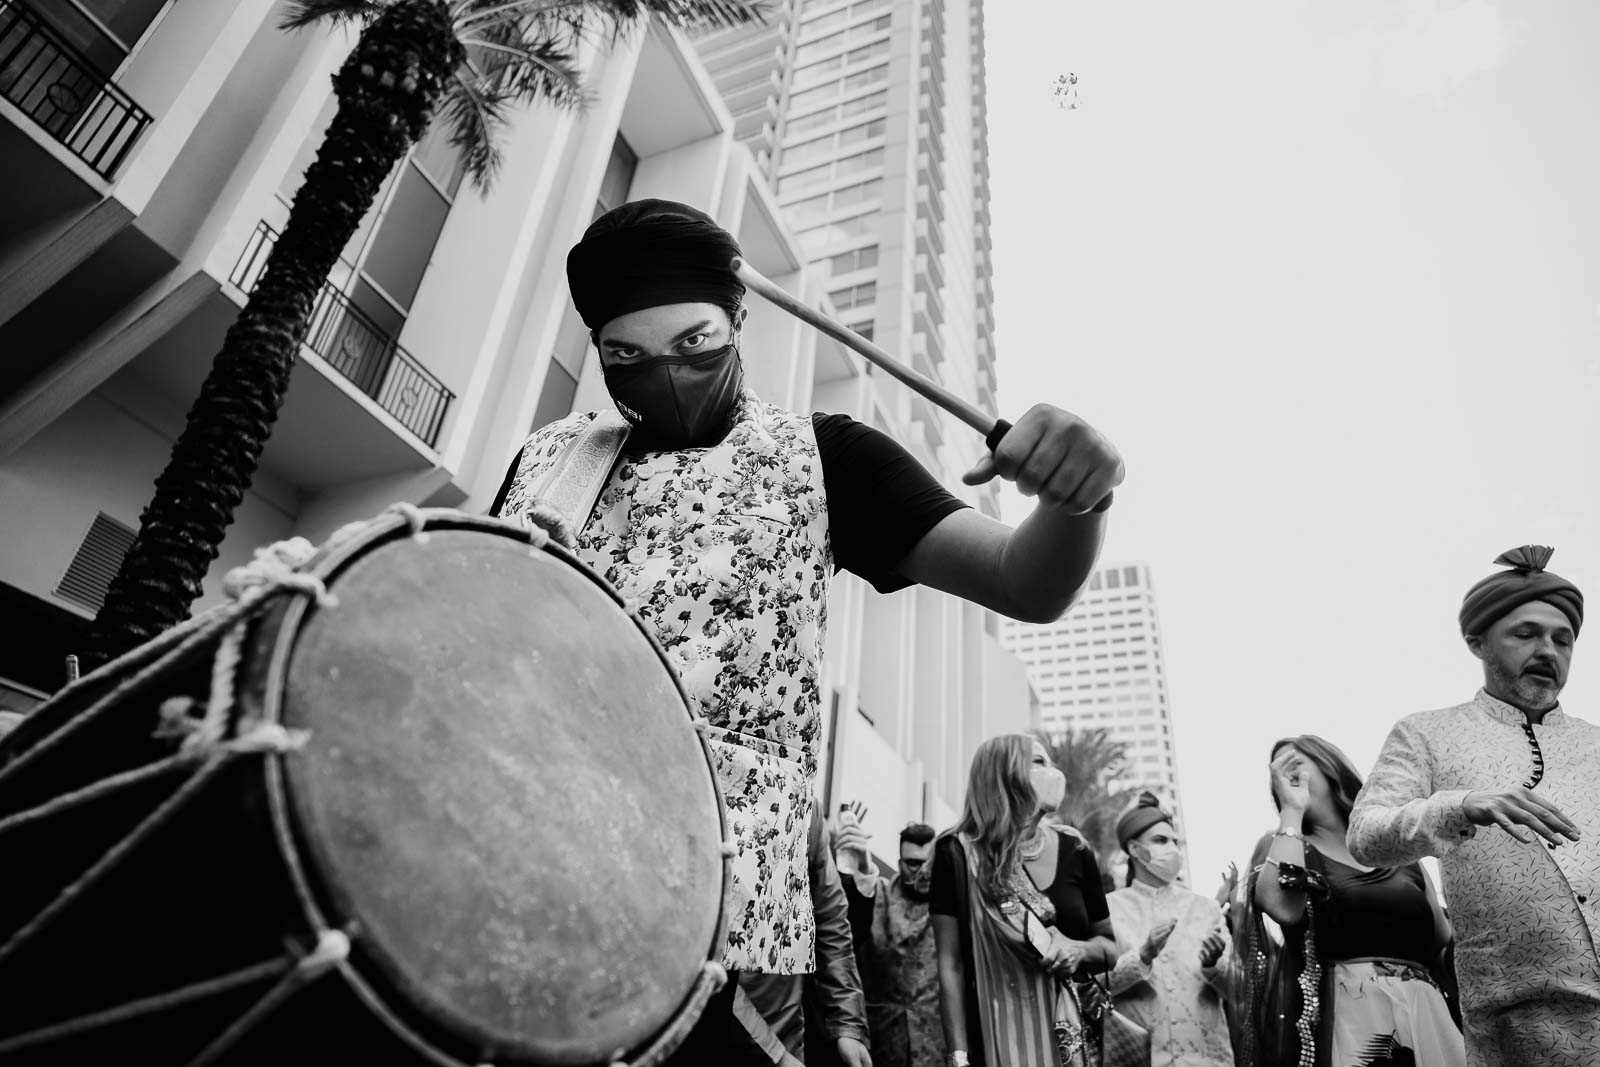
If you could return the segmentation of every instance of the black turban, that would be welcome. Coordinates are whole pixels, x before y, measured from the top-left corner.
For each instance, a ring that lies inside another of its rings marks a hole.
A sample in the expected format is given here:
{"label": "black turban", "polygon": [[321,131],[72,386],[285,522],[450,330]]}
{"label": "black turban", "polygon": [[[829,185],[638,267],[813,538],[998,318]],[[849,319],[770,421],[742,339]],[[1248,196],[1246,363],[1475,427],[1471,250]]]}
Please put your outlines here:
{"label": "black turban", "polygon": [[1119,846],[1126,850],[1129,842],[1153,826],[1163,822],[1171,823],[1172,817],[1160,807],[1160,801],[1153,793],[1146,791],[1141,793],[1134,806],[1129,809],[1119,818],[1116,829]]}
{"label": "black turban", "polygon": [[746,289],[729,267],[732,259],[742,254],[733,236],[701,211],[681,203],[650,199],[626,203],[595,220],[567,256],[567,272],[573,301],[586,326],[596,332],[616,317],[647,308],[679,303],[709,303],[732,310],[739,305]]}
{"label": "black turban", "polygon": [[1553,548],[1532,545],[1509,550],[1494,561],[1512,569],[1495,573],[1474,585],[1465,596],[1459,617],[1462,634],[1466,636],[1481,634],[1496,621],[1522,605],[1535,601],[1543,601],[1559,609],[1567,618],[1575,634],[1580,630],[1583,614],[1583,595],[1570,581],[1543,569],[1553,554]]}

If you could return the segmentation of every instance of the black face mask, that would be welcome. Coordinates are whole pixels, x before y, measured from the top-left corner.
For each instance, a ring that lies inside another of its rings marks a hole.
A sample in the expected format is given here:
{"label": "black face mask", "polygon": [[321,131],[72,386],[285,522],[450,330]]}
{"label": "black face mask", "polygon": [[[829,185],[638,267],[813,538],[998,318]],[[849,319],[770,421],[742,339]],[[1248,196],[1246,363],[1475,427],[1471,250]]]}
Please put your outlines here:
{"label": "black face mask", "polygon": [[603,369],[605,384],[618,409],[633,426],[626,446],[632,451],[664,451],[715,445],[727,429],[728,420],[742,391],[743,373],[742,360],[736,343],[718,349],[689,355],[661,356],[634,364],[608,366]]}

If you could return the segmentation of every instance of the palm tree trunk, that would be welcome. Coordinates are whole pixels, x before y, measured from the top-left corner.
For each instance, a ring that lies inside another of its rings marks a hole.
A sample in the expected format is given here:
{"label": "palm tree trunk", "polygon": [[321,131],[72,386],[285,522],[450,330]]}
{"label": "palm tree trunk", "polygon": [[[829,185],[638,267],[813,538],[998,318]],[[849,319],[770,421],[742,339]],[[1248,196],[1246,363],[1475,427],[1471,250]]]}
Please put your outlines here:
{"label": "palm tree trunk", "polygon": [[89,656],[95,664],[121,654],[185,619],[249,484],[280,408],[320,288],[389,173],[426,128],[446,82],[463,57],[444,0],[398,0],[367,28],[333,80],[340,105],[257,285],[225,339],[141,519],[141,529],[90,630]]}

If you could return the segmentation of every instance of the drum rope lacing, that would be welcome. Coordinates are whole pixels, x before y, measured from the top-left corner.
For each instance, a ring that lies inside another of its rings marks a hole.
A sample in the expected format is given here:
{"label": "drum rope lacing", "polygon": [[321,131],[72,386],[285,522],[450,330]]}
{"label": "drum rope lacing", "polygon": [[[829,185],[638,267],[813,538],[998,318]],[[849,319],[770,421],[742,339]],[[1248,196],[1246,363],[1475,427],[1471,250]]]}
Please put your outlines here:
{"label": "drum rope lacing", "polygon": [[[197,762],[202,766],[136,827],[0,947],[0,960],[17,950],[128,857],[231,760],[249,754],[281,755],[304,747],[311,732],[262,721],[236,723],[234,737],[227,737],[245,639],[259,603],[282,593],[310,596],[323,608],[338,606],[322,579],[303,570],[318,551],[305,538],[292,538],[257,549],[252,562],[228,571],[222,587],[232,603],[192,620],[152,643],[179,649],[202,642],[222,629],[211,672],[204,712],[194,715],[199,699],[177,695],[160,703],[157,736],[182,737],[177,754],[111,777],[0,820],[0,833],[13,826],[54,815]],[[344,965],[351,949],[348,933],[323,928],[314,947],[302,956],[269,960],[112,1008],[61,1021],[0,1040],[2,1054],[207,998],[278,975],[278,981],[187,1066],[208,1067],[300,988]],[[661,1035],[631,1064],[618,1049],[610,1067],[654,1067],[666,1059],[692,1027],[683,1018],[697,1018],[710,997],[727,985],[728,973],[718,961],[705,961],[688,1000],[694,1008],[679,1020],[679,1028]],[[551,539],[570,550],[575,546],[573,532],[559,513],[545,509],[524,516],[530,547],[541,551]],[[426,514],[411,504],[397,503],[386,510],[405,519],[413,539],[427,541]],[[330,546],[371,525],[365,521],[344,526],[329,537]],[[736,842],[727,838],[718,849],[725,859],[736,855]],[[136,672],[123,686],[142,680],[145,672]],[[639,605],[629,602],[624,609],[636,616]],[[698,720],[694,726],[704,737],[707,724]]]}
{"label": "drum rope lacing", "polygon": [[[245,755],[279,755],[302,748],[310,738],[309,731],[261,721],[237,724],[235,736],[227,736],[244,641],[260,602],[283,593],[311,596],[323,608],[337,605],[322,579],[299,570],[314,557],[316,549],[300,537],[258,548],[251,563],[228,571],[222,587],[232,602],[182,625],[155,641],[171,648],[157,663],[223,630],[211,671],[204,714],[197,718],[192,713],[200,701],[190,696],[170,697],[159,706],[156,736],[183,737],[176,755],[106,778],[0,820],[0,832],[56,815],[198,762],[201,766],[137,826],[0,945],[0,961],[15,953],[104,879],[198,793],[226,763]],[[0,1054],[169,1008],[284,972],[279,982],[190,1065],[198,1067],[210,1062],[294,991],[342,963],[349,954],[349,935],[337,930],[321,930],[315,947],[299,959],[267,961],[113,1008],[65,1020],[0,1040]],[[421,513],[410,505],[390,509],[402,513],[420,538]],[[114,692],[130,688],[146,676],[139,670]]]}

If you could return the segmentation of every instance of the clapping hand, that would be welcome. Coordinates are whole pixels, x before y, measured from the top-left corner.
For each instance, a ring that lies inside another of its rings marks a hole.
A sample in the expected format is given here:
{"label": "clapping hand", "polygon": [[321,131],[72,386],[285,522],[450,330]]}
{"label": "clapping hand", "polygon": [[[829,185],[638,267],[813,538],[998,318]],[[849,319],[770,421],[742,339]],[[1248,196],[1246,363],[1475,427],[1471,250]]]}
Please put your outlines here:
{"label": "clapping hand", "polygon": [[1199,955],[1200,964],[1204,968],[1213,968],[1220,959],[1226,944],[1223,934],[1219,931],[1212,931],[1202,943]]}
{"label": "clapping hand", "polygon": [[1147,967],[1152,964],[1165,946],[1176,925],[1176,920],[1170,919],[1157,924],[1150,930],[1140,951],[1140,958]]}

